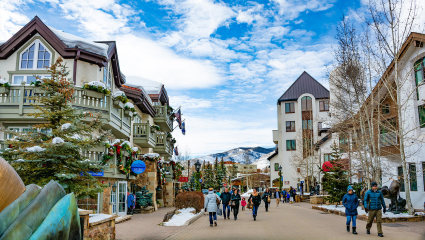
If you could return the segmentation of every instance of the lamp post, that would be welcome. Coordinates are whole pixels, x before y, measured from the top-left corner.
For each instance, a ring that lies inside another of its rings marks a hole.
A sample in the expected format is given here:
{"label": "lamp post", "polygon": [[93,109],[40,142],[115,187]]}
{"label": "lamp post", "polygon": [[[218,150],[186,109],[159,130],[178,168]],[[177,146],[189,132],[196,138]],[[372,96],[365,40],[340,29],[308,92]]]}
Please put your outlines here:
{"label": "lamp post", "polygon": [[278,169],[279,171],[279,189],[281,193],[282,190],[282,166],[279,165]]}
{"label": "lamp post", "polygon": [[198,174],[200,172],[201,164],[198,159],[197,162],[193,165],[195,165],[195,168]]}
{"label": "lamp post", "polygon": [[196,172],[195,179],[195,189],[197,190],[201,190],[200,176],[200,172],[201,164],[198,159],[195,164],[194,163]]}

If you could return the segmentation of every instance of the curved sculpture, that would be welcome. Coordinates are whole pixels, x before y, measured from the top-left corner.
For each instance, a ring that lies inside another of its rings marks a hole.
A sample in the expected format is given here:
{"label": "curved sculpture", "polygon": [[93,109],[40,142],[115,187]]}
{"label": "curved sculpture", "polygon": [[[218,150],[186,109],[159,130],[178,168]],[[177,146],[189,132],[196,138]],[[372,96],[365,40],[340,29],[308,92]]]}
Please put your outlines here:
{"label": "curved sculpture", "polygon": [[[81,239],[81,233],[80,222],[77,205],[73,192],[67,195],[60,184],[52,180],[41,189],[41,188],[33,184],[27,186],[24,192],[20,194],[11,201],[9,197],[8,205],[0,211],[0,240],[31,239]],[[10,192],[17,193],[11,187],[4,184],[14,184],[22,182],[15,172],[15,176],[10,174],[10,166],[7,162],[3,161],[3,168],[0,169],[0,177],[7,171],[8,176],[14,177],[14,180],[5,182],[0,181],[0,196],[8,195]]]}
{"label": "curved sculpture", "polygon": [[387,198],[391,200],[391,202],[388,210],[396,214],[407,210],[405,208],[406,204],[406,200],[400,197],[399,194],[400,188],[401,186],[399,181],[395,180],[393,180],[390,185],[390,187],[384,186],[383,186],[381,190],[385,198]]}
{"label": "curved sculpture", "polygon": [[25,186],[21,179],[12,166],[5,161],[4,159],[0,158],[0,212],[11,203],[17,199],[25,190]]}

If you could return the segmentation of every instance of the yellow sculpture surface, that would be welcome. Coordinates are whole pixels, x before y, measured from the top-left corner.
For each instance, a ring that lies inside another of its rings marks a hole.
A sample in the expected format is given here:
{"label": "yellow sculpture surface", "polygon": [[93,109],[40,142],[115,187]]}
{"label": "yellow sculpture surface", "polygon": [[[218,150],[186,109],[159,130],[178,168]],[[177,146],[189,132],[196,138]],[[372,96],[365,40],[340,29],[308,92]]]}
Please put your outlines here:
{"label": "yellow sculpture surface", "polygon": [[25,186],[18,174],[16,172],[4,159],[0,158],[0,212],[6,207],[18,198],[25,190]]}

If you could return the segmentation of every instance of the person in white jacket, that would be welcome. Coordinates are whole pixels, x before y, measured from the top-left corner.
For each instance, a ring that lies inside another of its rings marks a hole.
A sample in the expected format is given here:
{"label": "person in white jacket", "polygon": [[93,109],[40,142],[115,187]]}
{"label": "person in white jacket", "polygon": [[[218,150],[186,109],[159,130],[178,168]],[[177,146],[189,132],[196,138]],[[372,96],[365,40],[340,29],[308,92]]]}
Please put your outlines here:
{"label": "person in white jacket", "polygon": [[220,203],[221,199],[214,193],[213,188],[211,188],[207,189],[209,190],[207,195],[205,198],[204,204],[205,212],[208,212],[209,214],[210,227],[212,227],[214,222],[215,227],[216,225],[217,227],[217,216],[218,204]]}

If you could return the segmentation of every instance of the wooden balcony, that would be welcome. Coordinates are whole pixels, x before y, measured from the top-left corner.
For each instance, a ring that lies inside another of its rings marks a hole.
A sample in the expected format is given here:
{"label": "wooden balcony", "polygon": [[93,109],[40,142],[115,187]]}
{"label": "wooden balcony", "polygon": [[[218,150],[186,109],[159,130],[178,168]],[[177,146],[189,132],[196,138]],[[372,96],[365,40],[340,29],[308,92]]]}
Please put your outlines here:
{"label": "wooden balcony", "polygon": [[153,148],[156,146],[156,133],[153,132],[149,123],[134,123],[133,126],[133,139],[134,143],[140,146],[140,147]]}
{"label": "wooden balcony", "polygon": [[[89,112],[95,114],[100,113],[106,128],[111,130],[117,138],[122,138],[130,136],[131,116],[127,116],[122,108],[113,104],[112,100],[112,96],[106,96],[102,94],[97,94],[99,97],[90,95],[97,95],[95,94],[87,94],[92,91],[77,87],[75,88],[74,99],[72,105],[83,112]],[[38,120],[28,114],[35,112],[34,104],[38,104],[36,98],[42,94],[39,88],[31,86],[12,86],[9,91],[0,93],[0,121],[7,122],[24,122]]]}
{"label": "wooden balcony", "polygon": [[155,123],[160,126],[162,132],[172,132],[173,128],[173,121],[172,121],[168,112],[168,106],[166,105],[164,106],[154,106],[156,113],[154,120]]}
{"label": "wooden balcony", "polygon": [[172,157],[173,153],[173,148],[171,143],[170,140],[167,139],[167,136],[165,132],[158,132],[157,134],[157,138],[156,145],[154,149],[154,152],[164,155],[167,155],[168,157]]}

